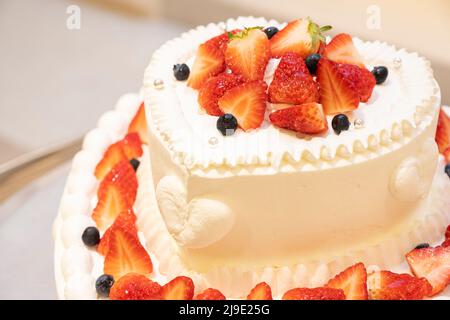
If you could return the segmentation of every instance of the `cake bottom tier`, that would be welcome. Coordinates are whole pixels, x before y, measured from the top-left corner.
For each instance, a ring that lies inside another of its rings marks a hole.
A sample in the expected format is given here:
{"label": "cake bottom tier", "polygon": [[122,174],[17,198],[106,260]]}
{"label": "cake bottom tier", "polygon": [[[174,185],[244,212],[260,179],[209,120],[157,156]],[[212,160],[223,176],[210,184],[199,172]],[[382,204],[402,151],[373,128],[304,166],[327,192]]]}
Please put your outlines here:
{"label": "cake bottom tier", "polygon": [[450,222],[450,181],[444,173],[444,160],[440,159],[427,201],[414,218],[407,221],[396,228],[367,243],[361,243],[345,252],[334,253],[330,252],[317,259],[303,260],[300,256],[297,263],[290,265],[268,265],[257,267],[236,266],[231,260],[229,265],[223,263],[220,267],[202,268],[197,268],[189,263],[189,259],[176,243],[168,231],[159,211],[152,182],[152,174],[148,150],[145,150],[142,168],[137,172],[140,185],[135,208],[138,216],[138,228],[142,231],[148,250],[154,254],[159,264],[159,273],[170,279],[181,274],[186,274],[193,278],[198,290],[210,287],[219,288],[227,297],[240,297],[261,281],[269,283],[275,296],[280,295],[287,290],[294,287],[311,287],[323,285],[330,277],[357,262],[364,262],[368,267],[385,268],[396,268],[404,262],[404,255],[418,244],[423,242],[432,243],[440,240],[445,228]]}

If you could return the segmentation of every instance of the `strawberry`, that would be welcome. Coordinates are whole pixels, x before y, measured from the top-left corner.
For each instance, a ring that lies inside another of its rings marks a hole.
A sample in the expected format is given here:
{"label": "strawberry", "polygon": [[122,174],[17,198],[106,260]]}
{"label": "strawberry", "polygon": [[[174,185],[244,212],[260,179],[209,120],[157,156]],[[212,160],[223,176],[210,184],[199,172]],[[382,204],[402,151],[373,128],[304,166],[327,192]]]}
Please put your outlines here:
{"label": "strawberry", "polygon": [[267,283],[263,282],[258,284],[251,290],[251,291],[247,297],[247,300],[273,300],[272,296],[272,292],[270,287]]}
{"label": "strawberry", "polygon": [[309,54],[317,53],[322,42],[325,42],[324,32],[330,30],[331,26],[320,27],[309,19],[300,19],[289,22],[286,27],[281,30],[271,38],[270,43],[272,57],[278,58],[289,52],[294,52],[300,55],[304,60]]}
{"label": "strawberry", "polygon": [[127,158],[120,143],[115,143],[108,147],[101,161],[97,165],[95,169],[95,175],[97,179],[101,181],[109,172],[116,164],[124,160],[127,160]]}
{"label": "strawberry", "polygon": [[355,65],[364,68],[365,67],[361,57],[354,44],[351,36],[344,33],[342,33],[335,36],[325,48],[323,51],[323,57],[338,63]]}
{"label": "strawberry", "polygon": [[218,116],[223,114],[218,105],[218,100],[224,95],[226,91],[242,83],[242,78],[236,75],[223,73],[217,76],[211,78],[207,80],[205,84],[200,89],[198,97],[198,101],[200,105],[209,115]]}
{"label": "strawberry", "polygon": [[161,287],[158,283],[151,280],[146,277],[146,276],[134,273],[130,273],[125,275],[116,281],[112,287],[110,293],[109,298],[112,300],[161,300],[160,295]]}
{"label": "strawberry", "polygon": [[239,126],[245,131],[257,128],[262,124],[266,108],[267,86],[265,82],[261,81],[250,82],[244,83],[229,90],[219,99],[218,104],[222,112],[232,114],[237,120]]}
{"label": "strawberry", "polygon": [[265,33],[258,28],[249,28],[232,36],[225,53],[225,60],[228,67],[235,74],[240,75],[247,81],[263,80],[266,67],[270,58],[270,43]]}
{"label": "strawberry", "polygon": [[323,287],[317,288],[298,288],[292,289],[288,291],[283,295],[282,300],[345,300],[345,295],[343,289],[338,289]]}
{"label": "strawberry", "polygon": [[349,79],[344,78],[340,72],[336,63],[326,59],[321,59],[318,64],[317,77],[320,87],[320,96],[321,94],[320,102],[322,105],[326,114],[334,114],[348,112],[358,108],[360,100],[359,95],[355,87]]}
{"label": "strawberry", "polygon": [[432,287],[431,296],[438,294],[450,283],[450,247],[439,246],[434,248],[430,247],[419,249],[415,249],[408,253],[406,256],[407,261],[413,273],[417,277],[423,277],[428,280]]}
{"label": "strawberry", "polygon": [[194,295],[194,283],[189,277],[180,276],[175,278],[163,286],[161,291],[161,295],[163,300],[192,300]]}
{"label": "strawberry", "polygon": [[437,129],[435,138],[439,148],[439,153],[444,153],[446,149],[450,147],[450,119],[449,117],[442,108],[441,108],[438,119]]}
{"label": "strawberry", "polygon": [[210,77],[217,75],[225,71],[226,66],[224,54],[217,48],[214,45],[205,43],[199,46],[196,57],[189,76],[187,84],[190,87],[198,90]]}
{"label": "strawberry", "polygon": [[365,68],[362,68],[355,65],[347,64],[338,64],[338,70],[342,77],[347,79],[353,84],[355,88],[358,93],[361,102],[367,102],[370,98],[372,94],[374,88],[376,84],[376,80],[374,76],[370,71]]}
{"label": "strawberry", "polygon": [[302,105],[290,107],[278,110],[270,114],[269,118],[272,124],[281,128],[287,129],[302,133],[313,134],[322,133],[328,129],[327,119],[320,104],[316,103],[308,103]]}
{"label": "strawberry", "polygon": [[432,288],[428,281],[424,278],[417,278],[408,274],[398,274],[388,271],[378,271],[380,272],[375,272],[368,275],[369,295],[371,300],[420,300],[427,296],[431,293]]}
{"label": "strawberry", "polygon": [[361,263],[357,263],[341,272],[328,282],[326,286],[332,288],[338,289],[342,289],[345,294],[346,300],[368,300],[367,285],[367,274],[365,266]]}
{"label": "strawberry", "polygon": [[318,86],[309,72],[305,63],[301,56],[295,53],[286,53],[282,58],[274,74],[273,80],[270,85],[268,95],[269,93],[269,101],[273,103],[301,104],[309,102],[316,102],[320,99]]}
{"label": "strawberry", "polygon": [[220,291],[216,289],[209,288],[204,291],[196,296],[195,300],[226,300],[226,298]]}
{"label": "strawberry", "polygon": [[141,157],[143,153],[142,144],[140,137],[140,136],[137,132],[133,132],[127,134],[124,139],[120,141],[121,146],[128,160]]}
{"label": "strawberry", "polygon": [[151,259],[149,255],[136,236],[136,235],[129,232],[119,227],[111,229],[108,246],[109,248],[106,255],[104,263],[104,273],[112,275],[115,279],[119,279],[123,276],[129,273],[136,273],[146,275],[153,273],[153,267]]}
{"label": "strawberry", "polygon": [[217,48],[225,55],[226,50],[231,37],[243,31],[239,29],[237,29],[227,32],[226,32],[207,41],[206,42],[205,44],[215,46],[213,47]]}
{"label": "strawberry", "polygon": [[446,240],[450,239],[450,225],[449,225],[446,230],[445,234],[445,238]]}
{"label": "strawberry", "polygon": [[132,133],[135,132],[139,134],[140,139],[143,143],[148,144],[148,131],[146,117],[144,102],[143,102],[139,108],[136,114],[133,119],[130,123],[128,129],[128,133]]}
{"label": "strawberry", "polygon": [[113,224],[115,219],[120,213],[132,208],[136,197],[138,185],[136,175],[129,161],[125,160],[117,164],[108,174],[103,180],[100,185],[97,193],[98,201],[96,206],[92,213],[92,217],[100,230],[106,230],[109,226]]}
{"label": "strawberry", "polygon": [[450,164],[450,145],[448,148],[444,150],[443,154],[446,164]]}
{"label": "strawberry", "polygon": [[126,134],[125,138],[111,145],[107,150],[104,155],[102,159],[97,165],[94,173],[98,180],[102,180],[116,164],[124,160],[130,160],[142,156],[143,150],[142,151],[141,140],[139,134],[135,132]]}
{"label": "strawberry", "polygon": [[97,251],[105,257],[109,249],[109,242],[111,234],[113,228],[120,228],[132,234],[137,236],[136,217],[132,209],[127,209],[129,210],[124,211],[118,215],[111,227],[109,227],[103,235],[97,248]]}

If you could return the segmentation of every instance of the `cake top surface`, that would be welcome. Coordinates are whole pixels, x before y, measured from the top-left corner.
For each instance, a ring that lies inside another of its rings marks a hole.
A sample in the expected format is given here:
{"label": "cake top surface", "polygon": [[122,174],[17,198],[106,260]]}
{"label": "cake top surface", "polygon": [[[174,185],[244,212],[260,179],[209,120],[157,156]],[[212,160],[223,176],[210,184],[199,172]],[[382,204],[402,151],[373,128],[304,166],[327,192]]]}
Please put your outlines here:
{"label": "cake top surface", "polygon": [[[386,66],[390,74],[384,84],[375,86],[368,102],[360,102],[355,109],[345,113],[350,122],[350,129],[337,134],[333,129],[332,121],[335,114],[327,114],[324,118],[327,128],[318,134],[309,134],[282,129],[273,124],[269,116],[275,110],[284,108],[283,104],[267,102],[264,118],[259,127],[246,131],[239,128],[230,136],[223,136],[217,129],[217,116],[208,115],[199,105],[199,92],[187,85],[186,81],[177,81],[172,70],[173,65],[185,63],[192,68],[199,46],[206,41],[229,30],[259,26],[264,28],[274,26],[281,30],[287,25],[272,20],[268,21],[262,18],[242,17],[235,19],[230,19],[225,22],[198,27],[165,44],[154,54],[145,74],[144,84],[146,105],[150,128],[155,131],[170,151],[175,161],[189,169],[210,170],[224,167],[230,170],[254,167],[271,167],[277,170],[288,165],[307,164],[314,168],[319,164],[334,166],[366,159],[377,156],[407,142],[411,138],[418,134],[433,121],[440,102],[440,92],[428,61],[417,55],[381,42],[365,42],[353,37],[353,42],[366,68],[371,71],[375,66]],[[272,56],[268,61],[263,80],[270,87],[281,58]]]}

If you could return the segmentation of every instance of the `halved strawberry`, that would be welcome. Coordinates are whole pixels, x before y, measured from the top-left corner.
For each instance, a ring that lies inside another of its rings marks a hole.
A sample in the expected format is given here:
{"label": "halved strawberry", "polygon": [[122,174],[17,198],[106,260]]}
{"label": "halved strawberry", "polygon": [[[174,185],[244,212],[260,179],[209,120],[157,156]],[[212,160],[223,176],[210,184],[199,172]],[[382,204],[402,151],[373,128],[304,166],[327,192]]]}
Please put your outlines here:
{"label": "halved strawberry", "polygon": [[130,123],[128,129],[128,133],[132,133],[135,132],[139,134],[140,139],[144,144],[148,144],[148,132],[146,116],[144,102],[143,102],[139,108],[136,114],[133,119]]}
{"label": "halved strawberry", "polygon": [[318,52],[321,43],[326,41],[323,32],[330,30],[331,26],[320,27],[309,19],[298,19],[288,23],[286,27],[281,30],[272,37],[270,41],[271,51],[273,57],[280,57],[289,52],[293,52],[299,54],[302,58],[306,58],[309,55]]}
{"label": "halved strawberry", "polygon": [[107,150],[104,155],[102,159],[97,165],[94,173],[98,180],[102,180],[116,164],[126,159],[129,160],[142,156],[143,151],[141,145],[142,143],[139,134],[135,132],[126,134],[125,138],[111,145]]}
{"label": "halved strawberry", "polygon": [[446,148],[448,149],[445,149],[443,154],[446,164],[450,164],[450,147]]}
{"label": "halved strawberry", "polygon": [[417,278],[408,274],[398,274],[388,271],[384,271],[374,272],[368,275],[369,296],[371,300],[420,300],[427,296],[431,293],[432,288],[428,281],[424,278]]}
{"label": "halved strawberry", "polygon": [[138,158],[142,156],[143,152],[142,146],[142,142],[138,133],[136,132],[131,132],[133,133],[128,133],[125,137],[120,143],[123,149],[125,154],[129,160],[133,159],[134,158]]}
{"label": "halved strawberry", "polygon": [[272,296],[272,292],[270,287],[267,283],[263,282],[256,285],[247,296],[247,300],[273,300]]}
{"label": "halved strawberry", "polygon": [[217,76],[211,78],[207,80],[205,84],[200,89],[198,97],[198,101],[200,105],[209,115],[218,116],[223,114],[218,105],[218,100],[224,95],[226,91],[242,83],[243,81],[241,77],[233,74],[228,74],[224,73]]}
{"label": "halved strawberry", "polygon": [[287,129],[302,133],[313,134],[322,133],[328,129],[327,119],[320,104],[316,103],[308,103],[302,105],[294,106],[278,110],[270,114],[269,118],[272,124],[281,128]]}
{"label": "halved strawberry", "polygon": [[119,279],[123,276],[129,273],[136,273],[144,275],[152,274],[153,270],[153,267],[151,259],[149,255],[136,236],[125,230],[119,227],[112,228],[109,238],[109,248],[104,263],[104,273],[112,275],[115,279]]}
{"label": "halved strawberry", "polygon": [[439,114],[437,127],[436,136],[435,138],[439,148],[439,153],[444,153],[446,149],[450,147],[450,119],[442,108],[441,107]]}
{"label": "halved strawberry", "polygon": [[407,261],[413,273],[417,277],[423,277],[428,280],[432,287],[431,296],[438,294],[450,283],[450,247],[439,246],[434,248],[431,247],[419,249],[415,249],[408,253],[406,256]]}
{"label": "halved strawberry", "polygon": [[109,242],[112,230],[114,228],[118,227],[136,236],[137,238],[137,233],[136,220],[136,216],[131,208],[125,211],[124,211],[118,215],[111,227],[109,227],[103,235],[97,248],[97,251],[105,257],[109,249]]}
{"label": "halved strawberry", "polygon": [[350,80],[344,78],[340,72],[336,63],[326,59],[321,59],[318,64],[317,79],[320,85],[320,94],[321,96],[320,101],[326,114],[334,114],[348,112],[358,108],[360,100],[358,92]]}
{"label": "halved strawberry", "polygon": [[236,34],[240,32],[242,32],[242,30],[238,29],[234,29],[234,30],[226,32],[222,34],[212,38],[209,40],[205,42],[205,44],[210,45],[211,45],[217,48],[224,54],[225,54],[231,36]]}
{"label": "halved strawberry", "polygon": [[343,289],[337,289],[325,287],[320,287],[318,288],[298,288],[292,289],[288,291],[283,295],[282,300],[345,300],[345,295]]}
{"label": "halved strawberry", "polygon": [[365,68],[357,67],[359,66],[348,64],[338,64],[338,68],[339,72],[343,77],[347,79],[353,84],[355,88],[358,93],[361,102],[367,102],[372,95],[373,90],[376,84],[376,80],[374,76],[370,71]]}
{"label": "halved strawberry", "polygon": [[229,90],[219,100],[218,104],[223,113],[228,113],[233,115],[237,120],[239,126],[245,131],[257,128],[263,123],[266,107],[267,93],[266,95],[267,86],[264,81],[255,81],[244,83]]}
{"label": "halved strawberry", "polygon": [[122,212],[129,210],[133,205],[136,197],[138,184],[135,172],[127,159],[117,164],[102,181],[97,192],[98,201],[96,206],[92,213],[92,217],[99,229],[103,231],[113,224],[117,216]]}
{"label": "halved strawberry", "polygon": [[320,98],[318,85],[309,72],[304,61],[300,55],[291,52],[284,55],[283,56],[274,74],[273,80],[269,87],[269,101],[273,103],[300,104],[311,102],[317,102]]}
{"label": "halved strawberry", "polygon": [[208,288],[201,293],[196,296],[195,299],[196,300],[226,300],[226,298],[219,290],[211,288]]}
{"label": "halved strawberry", "polygon": [[167,300],[192,300],[194,295],[194,284],[192,280],[188,277],[180,276],[175,278],[163,286],[161,292],[162,299]]}
{"label": "halved strawberry", "polygon": [[354,45],[352,38],[349,34],[342,33],[335,36],[325,48],[323,51],[323,57],[324,57],[337,63],[347,64],[351,64],[356,65],[362,68],[365,68],[362,58]]}
{"label": "halved strawberry", "polygon": [[97,165],[94,173],[97,179],[101,181],[109,172],[116,164],[124,160],[127,160],[127,157],[120,143],[115,143],[108,147],[101,161]]}
{"label": "halved strawberry", "polygon": [[366,269],[363,263],[357,263],[341,272],[328,282],[326,286],[332,288],[338,289],[342,289],[345,294],[346,300],[368,300],[367,283],[367,274]]}
{"label": "halved strawberry", "polygon": [[160,292],[162,287],[158,283],[153,281],[149,279],[145,276],[140,274],[133,273],[129,273],[117,280],[111,288],[109,298],[112,300],[161,300]]}
{"label": "halved strawberry", "polygon": [[266,67],[270,58],[270,43],[265,33],[258,28],[249,28],[232,36],[225,53],[225,59],[227,66],[231,69],[234,74],[240,75],[247,81],[263,80]]}
{"label": "halved strawberry", "polygon": [[187,85],[195,89],[200,89],[201,86],[211,77],[221,73],[226,69],[224,54],[220,50],[213,45],[205,43],[199,46],[195,60],[193,65],[191,69],[190,75],[188,79]]}

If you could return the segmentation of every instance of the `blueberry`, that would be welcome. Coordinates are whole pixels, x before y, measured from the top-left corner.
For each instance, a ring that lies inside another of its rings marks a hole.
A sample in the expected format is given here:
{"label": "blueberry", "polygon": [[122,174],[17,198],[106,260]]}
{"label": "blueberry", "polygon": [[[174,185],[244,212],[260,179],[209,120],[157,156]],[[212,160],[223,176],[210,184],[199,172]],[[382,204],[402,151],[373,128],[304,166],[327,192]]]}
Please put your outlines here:
{"label": "blueberry", "polygon": [[269,39],[271,39],[277,32],[278,34],[279,29],[275,27],[268,27],[263,30],[266,34],[268,38]]}
{"label": "blueberry", "polygon": [[317,70],[317,66],[320,59],[321,59],[321,55],[319,54],[312,54],[308,56],[307,57],[305,61],[307,67],[311,75],[315,75]]}
{"label": "blueberry", "polygon": [[107,274],[103,274],[97,279],[95,284],[97,293],[101,297],[109,297],[110,290],[114,283],[114,279],[113,276]]}
{"label": "blueberry", "polygon": [[378,85],[384,83],[388,76],[388,68],[383,66],[376,66],[372,71],[372,73],[374,76]]}
{"label": "blueberry", "polygon": [[445,167],[445,172],[449,177],[450,179],[450,164],[447,164]]}
{"label": "blueberry", "polygon": [[82,240],[85,245],[91,247],[98,245],[98,244],[100,241],[100,237],[99,230],[95,227],[87,227],[84,231],[82,235]]}
{"label": "blueberry", "polygon": [[339,114],[335,116],[334,117],[332,121],[332,127],[335,132],[335,133],[339,135],[342,132],[340,131],[345,131],[349,129],[350,125],[350,122],[347,116],[343,114]]}
{"label": "blueberry", "polygon": [[136,170],[137,172],[138,167],[139,169],[140,161],[134,158],[130,160],[130,164],[131,164],[135,172]]}
{"label": "blueberry", "polygon": [[221,116],[220,116],[217,121],[217,129],[225,136],[229,136],[233,134],[236,130],[238,126],[237,119],[231,114],[225,114]]}
{"label": "blueberry", "polygon": [[431,246],[427,243],[423,243],[418,245],[414,248],[417,249],[421,249],[428,248]]}
{"label": "blueberry", "polygon": [[183,63],[184,64],[178,64],[174,65],[173,69],[174,75],[177,80],[182,81],[187,80],[190,74],[190,70],[188,66],[187,65]]}

